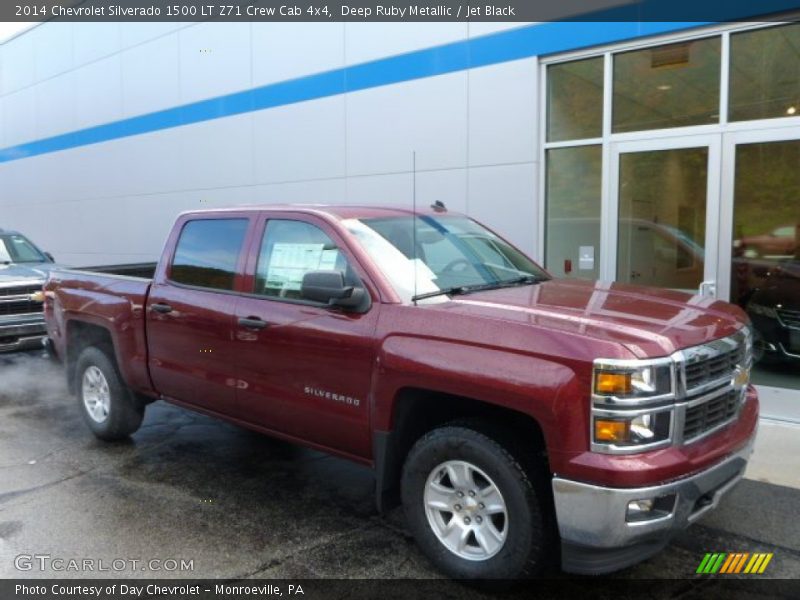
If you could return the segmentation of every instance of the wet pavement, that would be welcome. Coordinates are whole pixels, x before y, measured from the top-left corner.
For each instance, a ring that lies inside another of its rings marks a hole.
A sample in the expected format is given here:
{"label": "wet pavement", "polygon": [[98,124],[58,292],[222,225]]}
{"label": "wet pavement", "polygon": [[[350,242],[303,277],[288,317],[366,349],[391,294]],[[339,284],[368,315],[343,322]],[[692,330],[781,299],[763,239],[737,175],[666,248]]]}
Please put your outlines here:
{"label": "wet pavement", "polygon": [[[35,356],[0,357],[0,577],[81,577],[94,576],[226,578],[439,578],[406,531],[401,510],[382,516],[375,514],[371,471],[342,460],[285,443],[161,402],[149,406],[143,426],[129,442],[110,444],[95,440],[81,420],[76,400],[66,392],[60,367]],[[800,578],[800,490],[746,479],[728,495],[719,509],[676,538],[665,551],[644,563],[615,575],[624,578],[691,578],[706,552],[774,552],[774,557],[763,577]],[[15,568],[15,558],[21,555],[48,555],[53,558],[102,560],[107,567],[114,559],[163,562],[162,570],[143,570],[141,562],[118,571],[71,572]],[[170,559],[192,561],[193,570],[167,570]],[[441,582],[456,597],[464,591],[459,583]]]}

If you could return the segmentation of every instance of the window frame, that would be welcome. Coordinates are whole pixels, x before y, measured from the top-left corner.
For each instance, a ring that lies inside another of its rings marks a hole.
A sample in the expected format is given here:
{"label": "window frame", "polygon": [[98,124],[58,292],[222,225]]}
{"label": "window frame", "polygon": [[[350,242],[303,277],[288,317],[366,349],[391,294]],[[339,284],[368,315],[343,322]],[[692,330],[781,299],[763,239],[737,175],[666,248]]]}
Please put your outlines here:
{"label": "window frame", "polygon": [[[176,224],[173,234],[168,242],[171,246],[169,254],[165,262],[162,274],[154,279],[154,283],[157,282],[183,289],[232,295],[238,295],[242,280],[243,270],[246,260],[246,252],[249,246],[249,239],[252,233],[253,223],[252,215],[246,213],[232,212],[231,213],[201,214],[191,214],[184,217]],[[206,220],[242,220],[246,222],[246,227],[235,268],[232,289],[224,289],[201,286],[175,281],[172,277],[172,270],[179,243],[186,226],[192,222]]]}
{"label": "window frame", "polygon": [[[617,143],[718,134],[718,135],[764,129],[789,128],[800,126],[800,115],[745,121],[728,121],[731,51],[731,35],[748,31],[780,27],[791,19],[784,22],[735,23],[688,29],[684,31],[628,41],[538,58],[539,76],[538,100],[539,104],[538,131],[538,221],[535,258],[541,265],[547,265],[547,211],[549,199],[547,195],[547,151],[551,149],[589,145],[602,145],[601,174],[601,210],[605,217],[601,217],[601,236],[599,255],[594,258],[601,263],[600,279],[610,277],[602,271],[603,251],[618,240],[606,240],[603,233],[609,230],[608,224],[602,224],[610,219],[611,190],[612,146]],[[721,37],[719,112],[720,117],[717,123],[615,133],[612,132],[613,101],[613,62],[616,54],[713,37]],[[598,57],[604,57],[603,90],[603,124],[601,137],[553,142],[547,141],[548,97],[548,68],[553,65]],[[615,273],[610,274],[612,280],[616,280]]]}

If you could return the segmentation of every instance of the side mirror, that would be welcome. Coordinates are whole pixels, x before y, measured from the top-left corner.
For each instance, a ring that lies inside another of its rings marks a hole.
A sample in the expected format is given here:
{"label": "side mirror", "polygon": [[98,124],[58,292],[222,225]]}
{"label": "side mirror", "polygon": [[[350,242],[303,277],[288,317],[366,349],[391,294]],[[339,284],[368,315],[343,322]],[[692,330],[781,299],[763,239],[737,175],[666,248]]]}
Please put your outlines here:
{"label": "side mirror", "polygon": [[346,285],[342,271],[328,270],[321,270],[317,271],[311,271],[304,274],[301,286],[301,295],[303,299],[351,309],[357,309],[363,306],[366,294],[363,288]]}
{"label": "side mirror", "polygon": [[51,262],[55,262],[55,260],[53,256],[50,252],[44,252],[44,254]]}

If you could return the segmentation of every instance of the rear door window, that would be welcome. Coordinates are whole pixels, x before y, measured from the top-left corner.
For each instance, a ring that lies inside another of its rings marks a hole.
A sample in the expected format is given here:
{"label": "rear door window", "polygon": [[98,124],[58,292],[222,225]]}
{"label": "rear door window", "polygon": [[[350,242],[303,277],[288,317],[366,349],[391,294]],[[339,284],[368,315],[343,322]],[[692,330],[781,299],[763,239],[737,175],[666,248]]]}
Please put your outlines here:
{"label": "rear door window", "polygon": [[233,290],[236,274],[236,269],[243,245],[248,226],[248,219],[204,219],[189,221],[184,225],[179,238],[170,271],[170,280],[176,283],[197,287],[221,290]]}

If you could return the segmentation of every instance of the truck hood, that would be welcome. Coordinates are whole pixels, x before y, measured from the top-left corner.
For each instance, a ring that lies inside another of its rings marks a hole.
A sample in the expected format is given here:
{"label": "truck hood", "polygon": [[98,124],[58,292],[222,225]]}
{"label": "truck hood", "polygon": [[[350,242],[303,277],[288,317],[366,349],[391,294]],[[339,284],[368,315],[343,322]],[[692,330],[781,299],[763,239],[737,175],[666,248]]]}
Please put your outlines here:
{"label": "truck hood", "polygon": [[12,264],[8,265],[0,264],[0,287],[5,287],[17,285],[28,285],[42,282],[46,279],[49,272],[58,266],[52,263],[32,263],[30,264]]}
{"label": "truck hood", "polygon": [[573,333],[622,344],[639,358],[663,356],[688,347],[733,334],[747,322],[746,314],[737,306],[711,298],[675,291],[624,284],[577,280],[555,279],[539,284],[479,292],[453,297],[451,301],[437,306],[443,309],[459,311],[473,316],[528,324],[553,330]]}

